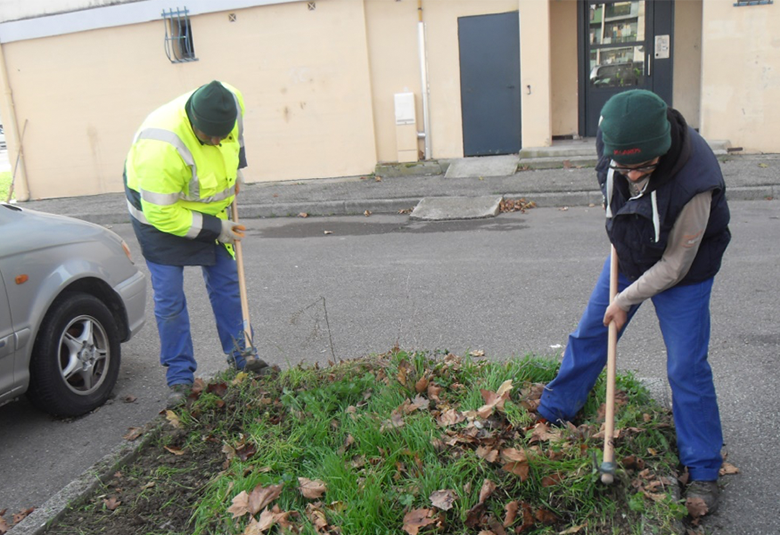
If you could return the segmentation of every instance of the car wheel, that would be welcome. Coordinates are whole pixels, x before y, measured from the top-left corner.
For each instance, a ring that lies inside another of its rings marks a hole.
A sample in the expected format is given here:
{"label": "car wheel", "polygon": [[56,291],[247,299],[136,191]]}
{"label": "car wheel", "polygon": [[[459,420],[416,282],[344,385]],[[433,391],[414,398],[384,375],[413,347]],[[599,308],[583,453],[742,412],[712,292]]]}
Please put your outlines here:
{"label": "car wheel", "polygon": [[115,319],[104,303],[92,295],[81,293],[65,293],[57,298],[46,315],[37,336],[31,360],[30,369],[31,378],[27,396],[34,405],[42,410],[58,416],[78,416],[99,407],[107,400],[117,380],[121,359],[120,338]]}

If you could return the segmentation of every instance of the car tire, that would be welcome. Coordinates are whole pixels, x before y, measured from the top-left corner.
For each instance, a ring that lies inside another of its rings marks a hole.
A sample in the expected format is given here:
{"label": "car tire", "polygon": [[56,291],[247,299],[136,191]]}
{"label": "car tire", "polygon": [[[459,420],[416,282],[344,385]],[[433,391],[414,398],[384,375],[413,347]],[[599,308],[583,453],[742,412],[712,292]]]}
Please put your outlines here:
{"label": "car tire", "polygon": [[30,386],[27,392],[28,399],[39,409],[57,416],[79,416],[101,406],[109,397],[115,385],[119,372],[121,357],[120,335],[115,319],[105,304],[94,296],[84,293],[69,292],[58,296],[45,316],[35,342],[30,365]]}

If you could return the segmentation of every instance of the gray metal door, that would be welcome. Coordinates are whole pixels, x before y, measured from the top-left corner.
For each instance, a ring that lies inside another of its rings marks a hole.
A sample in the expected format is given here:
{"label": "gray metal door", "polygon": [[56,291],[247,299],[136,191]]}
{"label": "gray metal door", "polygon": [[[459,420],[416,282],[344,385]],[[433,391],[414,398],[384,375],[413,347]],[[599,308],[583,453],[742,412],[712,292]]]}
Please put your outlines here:
{"label": "gray metal door", "polygon": [[655,92],[671,106],[672,102],[673,0],[642,0],[597,2],[582,0],[579,17],[582,40],[580,123],[580,134],[589,137],[595,136],[601,109],[610,97],[622,91],[633,89],[645,89]]}
{"label": "gray metal door", "polygon": [[521,147],[520,67],[519,46],[519,13],[515,11],[507,13],[465,17],[458,18],[458,29],[460,60],[461,97],[464,156],[475,156],[518,153]]}

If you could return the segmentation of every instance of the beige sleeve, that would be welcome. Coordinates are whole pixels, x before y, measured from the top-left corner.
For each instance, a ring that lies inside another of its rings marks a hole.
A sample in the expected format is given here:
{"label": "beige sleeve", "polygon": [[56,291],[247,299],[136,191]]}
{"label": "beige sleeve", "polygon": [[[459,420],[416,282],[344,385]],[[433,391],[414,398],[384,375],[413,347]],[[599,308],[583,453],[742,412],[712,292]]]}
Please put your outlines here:
{"label": "beige sleeve", "polygon": [[682,280],[688,272],[696,256],[709,219],[712,195],[711,190],[697,195],[684,206],[670,233],[667,247],[660,260],[629,286],[617,295],[616,300],[621,309],[628,311],[631,306],[638,304],[673,286]]}

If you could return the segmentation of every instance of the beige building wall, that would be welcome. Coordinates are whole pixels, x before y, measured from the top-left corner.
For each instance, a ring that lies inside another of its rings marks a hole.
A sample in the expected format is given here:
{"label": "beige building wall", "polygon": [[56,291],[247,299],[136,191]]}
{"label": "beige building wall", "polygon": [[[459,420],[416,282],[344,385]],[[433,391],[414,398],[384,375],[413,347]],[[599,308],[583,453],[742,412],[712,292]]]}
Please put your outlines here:
{"label": "beige building wall", "polygon": [[780,43],[780,4],[734,7],[734,0],[705,0],[703,6],[701,131],[706,139],[730,140],[732,146],[743,148],[745,152],[780,152],[780,146]]}
{"label": "beige building wall", "polygon": [[[163,52],[164,22],[160,20],[23,40],[6,40],[0,48],[3,83],[0,112],[5,117],[12,161],[18,145],[9,116],[17,118],[19,133],[24,127],[24,162],[32,199],[122,191],[121,168],[135,130],[149,111],[182,93],[213,79],[224,79],[244,91],[248,111],[245,119],[249,182],[360,175],[372,172],[377,161],[397,161],[400,148],[423,149],[423,141],[411,138],[424,129],[418,39],[420,12],[425,25],[432,154],[435,159],[463,157],[458,32],[458,18],[517,11],[520,23],[522,146],[550,146],[553,135],[574,135],[578,130],[577,4],[575,0],[326,0],[315,1],[262,0],[263,5],[226,12],[193,15],[191,20],[198,61],[172,65]],[[675,67],[674,104],[708,139],[724,139],[748,152],[779,152],[780,57],[776,34],[780,21],[779,5],[733,7],[734,0],[677,0],[675,14]],[[395,123],[394,94],[402,92],[414,93],[417,124],[399,128]],[[25,199],[23,182],[16,189]],[[125,7],[147,4],[127,2]]]}
{"label": "beige building wall", "polygon": [[521,79],[522,111],[522,147],[543,147],[552,145],[551,112],[552,97],[550,0],[520,0]]}
{"label": "beige building wall", "polygon": [[233,23],[226,12],[191,17],[197,61],[172,65],[163,51],[164,24],[160,21],[7,43],[2,46],[15,103],[20,132],[26,120],[24,154],[31,199],[122,191],[122,165],[134,133],[145,115],[161,104],[212,79],[224,79],[244,92],[247,110],[245,122],[249,167],[244,174],[248,181],[280,180],[365,174],[373,171],[376,155],[364,10],[356,0],[329,0],[316,3],[316,9],[308,10],[306,1],[238,10]]}
{"label": "beige building wall", "polygon": [[[421,83],[421,74],[418,48],[418,10],[416,1],[388,2],[369,0],[365,2],[367,40],[368,44],[374,120],[378,162],[393,162],[397,160],[397,152],[403,141],[399,136],[416,136],[417,131],[423,132],[423,117]],[[416,113],[416,124],[408,128],[396,127],[394,94],[414,92]],[[416,141],[412,141],[420,148],[422,144]]]}
{"label": "beige building wall", "polygon": [[702,0],[685,0],[675,2],[674,29],[673,75],[674,79],[673,96],[673,107],[681,112],[690,126],[700,128],[700,108],[702,67],[701,63],[702,25]]}
{"label": "beige building wall", "polygon": [[578,136],[578,51],[577,4],[576,0],[551,0],[550,5],[550,44],[551,66],[551,127],[553,136]]}

